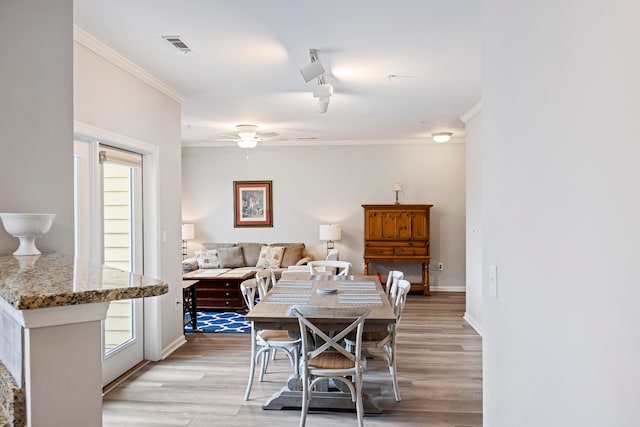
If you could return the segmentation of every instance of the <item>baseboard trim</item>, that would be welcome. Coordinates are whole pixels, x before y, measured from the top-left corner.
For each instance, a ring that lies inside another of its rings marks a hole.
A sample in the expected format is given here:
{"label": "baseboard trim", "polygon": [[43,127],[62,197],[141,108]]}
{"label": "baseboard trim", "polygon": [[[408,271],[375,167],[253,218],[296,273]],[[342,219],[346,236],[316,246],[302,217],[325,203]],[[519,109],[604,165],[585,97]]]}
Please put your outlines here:
{"label": "baseboard trim", "polygon": [[114,380],[107,385],[103,386],[102,391],[103,397],[108,393],[124,382],[126,380],[145,366],[151,362],[147,360],[143,360]]}
{"label": "baseboard trim", "polygon": [[435,285],[437,286],[430,286],[430,290],[432,291],[449,292],[466,292],[466,287],[464,286],[441,286]]}
{"label": "baseboard trim", "polygon": [[469,315],[466,311],[463,317],[463,318],[481,337],[483,336],[482,329],[478,322],[475,321],[472,316]]}
{"label": "baseboard trim", "polygon": [[175,351],[187,342],[185,337],[186,336],[182,335],[178,338],[168,346],[162,350],[161,355],[161,359],[163,360],[165,359]]}

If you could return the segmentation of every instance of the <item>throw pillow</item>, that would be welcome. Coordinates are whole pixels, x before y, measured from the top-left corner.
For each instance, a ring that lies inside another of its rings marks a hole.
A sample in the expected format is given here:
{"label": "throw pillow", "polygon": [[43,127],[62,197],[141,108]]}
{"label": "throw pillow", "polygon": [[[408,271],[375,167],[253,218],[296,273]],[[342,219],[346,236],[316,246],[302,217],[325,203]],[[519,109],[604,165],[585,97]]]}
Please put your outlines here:
{"label": "throw pillow", "polygon": [[220,268],[231,268],[246,267],[243,252],[241,247],[231,247],[227,248],[218,248],[218,254],[220,261]]}
{"label": "throw pillow", "polygon": [[205,269],[220,268],[220,260],[218,254],[218,250],[214,249],[210,250],[202,250],[196,252],[196,258],[199,269]]}
{"label": "throw pillow", "polygon": [[284,247],[262,246],[260,252],[258,260],[256,267],[261,268],[280,268],[282,261],[284,251]]}
{"label": "throw pillow", "polygon": [[191,259],[184,260],[182,263],[182,272],[184,273],[188,273],[195,270],[199,268],[199,266],[196,258],[189,258]]}
{"label": "throw pillow", "polygon": [[284,248],[284,252],[282,260],[280,267],[287,267],[292,265],[296,265],[297,262],[304,257],[305,253],[305,247],[304,243],[275,243],[270,246],[281,246]]}

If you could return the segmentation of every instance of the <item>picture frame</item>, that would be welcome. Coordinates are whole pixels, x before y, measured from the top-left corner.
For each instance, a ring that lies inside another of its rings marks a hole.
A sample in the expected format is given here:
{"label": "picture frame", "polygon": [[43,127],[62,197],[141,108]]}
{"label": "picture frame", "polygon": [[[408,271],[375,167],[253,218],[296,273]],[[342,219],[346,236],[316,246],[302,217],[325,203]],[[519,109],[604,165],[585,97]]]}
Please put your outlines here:
{"label": "picture frame", "polygon": [[234,201],[234,227],[273,227],[272,187],[272,181],[233,181]]}

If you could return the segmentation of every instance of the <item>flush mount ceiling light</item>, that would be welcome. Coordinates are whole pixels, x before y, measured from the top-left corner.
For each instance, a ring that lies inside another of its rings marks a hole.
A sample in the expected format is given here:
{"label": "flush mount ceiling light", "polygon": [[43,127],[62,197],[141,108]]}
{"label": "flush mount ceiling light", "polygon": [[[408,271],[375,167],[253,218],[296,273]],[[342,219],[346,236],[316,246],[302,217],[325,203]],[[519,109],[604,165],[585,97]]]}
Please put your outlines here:
{"label": "flush mount ceiling light", "polygon": [[236,128],[238,132],[238,136],[241,138],[237,141],[237,145],[242,148],[252,148],[256,146],[258,142],[257,133],[257,125],[248,125],[244,124],[242,125],[237,125]]}
{"label": "flush mount ceiling light", "polygon": [[448,142],[453,134],[452,132],[437,132],[439,133],[434,133],[431,135],[434,141],[438,143],[444,143]]}

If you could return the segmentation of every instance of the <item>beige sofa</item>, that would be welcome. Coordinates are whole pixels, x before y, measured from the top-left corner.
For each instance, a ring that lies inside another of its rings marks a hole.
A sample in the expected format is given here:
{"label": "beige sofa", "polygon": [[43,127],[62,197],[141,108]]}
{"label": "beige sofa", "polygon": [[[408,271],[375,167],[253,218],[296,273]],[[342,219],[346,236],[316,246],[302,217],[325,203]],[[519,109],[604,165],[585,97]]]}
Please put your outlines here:
{"label": "beige sofa", "polygon": [[239,271],[257,271],[264,268],[269,268],[275,272],[277,279],[289,266],[304,265],[308,262],[313,260],[313,255],[306,253],[305,243],[275,243],[269,244],[253,242],[225,243],[218,243],[208,242],[203,244],[203,249],[196,252],[196,257],[186,259],[182,263],[183,274],[197,269],[216,268],[229,268]]}

